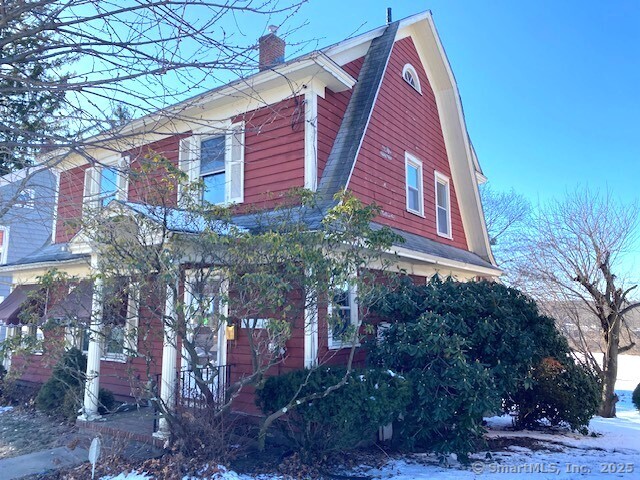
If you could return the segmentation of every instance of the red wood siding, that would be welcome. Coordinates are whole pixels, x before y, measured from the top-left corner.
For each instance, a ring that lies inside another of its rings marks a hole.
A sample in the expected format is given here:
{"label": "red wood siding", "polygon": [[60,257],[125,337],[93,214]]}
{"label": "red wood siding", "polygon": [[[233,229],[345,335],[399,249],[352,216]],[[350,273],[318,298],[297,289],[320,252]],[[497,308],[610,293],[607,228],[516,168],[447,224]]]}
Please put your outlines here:
{"label": "red wood siding", "polygon": [[58,204],[56,224],[56,231],[54,243],[59,243],[68,242],[79,230],[79,221],[82,215],[82,209],[84,189],[84,181],[85,171],[89,165],[84,165],[61,172],[58,196]]}
{"label": "red wood siding", "polygon": [[292,188],[304,186],[304,137],[305,123],[304,96],[296,97],[234,117],[234,122],[245,121],[245,151],[244,155],[245,167],[244,198],[245,204],[259,204],[263,206],[273,204],[274,200]]}
{"label": "red wood siding", "polygon": [[[290,312],[289,320],[292,326],[291,335],[285,346],[285,352],[281,361],[268,370],[267,376],[278,375],[304,368],[304,303],[300,294],[292,293],[289,299],[289,304],[293,307]],[[232,383],[253,373],[251,350],[249,343],[249,336],[252,331],[248,329],[240,328],[240,318],[234,318],[234,323],[238,326],[236,330],[236,340],[227,342],[227,357],[230,368]],[[247,385],[233,402],[233,410],[253,414],[260,414],[259,410],[255,404],[255,388]],[[262,330],[254,329],[253,335],[264,342],[265,338],[262,334]],[[234,296],[231,292],[231,302]]]}
{"label": "red wood siding", "polygon": [[[450,182],[452,240],[437,236],[436,227],[434,170],[451,178],[451,173],[434,95],[411,38],[409,37],[395,43],[364,140],[348,188],[366,203],[374,202],[381,206],[383,213],[377,220],[381,223],[464,249],[467,245],[454,186]],[[410,213],[406,210],[405,175],[405,151],[419,159],[423,165],[424,210],[425,218]],[[418,74],[422,91],[422,96],[402,79],[402,70],[406,63],[413,64]],[[393,160],[385,160],[380,153],[383,147],[390,147]]]}
{"label": "red wood siding", "polygon": [[[343,117],[352,93],[352,90],[336,93],[326,88],[324,98],[318,96],[318,105],[317,109],[318,115],[317,123],[318,151],[318,179],[320,179],[330,153]],[[361,57],[341,67],[355,78],[357,78],[365,57]]]}
{"label": "red wood siding", "polygon": [[129,151],[124,155],[129,155],[131,164],[131,171],[129,179],[128,200],[134,202],[168,206],[177,206],[177,186],[175,181],[168,179],[167,166],[154,160],[154,156],[163,156],[171,166],[178,168],[180,139],[189,134],[171,136]]}

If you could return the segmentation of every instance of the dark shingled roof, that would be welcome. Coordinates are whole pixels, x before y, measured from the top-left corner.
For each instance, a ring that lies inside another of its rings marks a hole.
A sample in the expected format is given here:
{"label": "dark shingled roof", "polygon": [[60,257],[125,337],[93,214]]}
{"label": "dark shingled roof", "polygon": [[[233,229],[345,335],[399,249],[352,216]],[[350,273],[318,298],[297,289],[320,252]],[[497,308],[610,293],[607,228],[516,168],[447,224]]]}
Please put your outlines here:
{"label": "dark shingled roof", "polygon": [[59,243],[57,244],[49,244],[17,261],[3,265],[3,267],[51,262],[56,262],[69,261],[79,259],[88,258],[90,254],[74,254],[69,251],[68,247],[68,243]]}
{"label": "dark shingled roof", "polygon": [[[315,207],[294,207],[286,211],[273,211],[253,214],[234,216],[231,222],[238,227],[253,231],[259,231],[263,221],[270,226],[278,225],[278,216],[283,216],[283,221],[303,222],[312,230],[321,228],[322,220],[329,209],[336,205],[335,195],[346,186],[355,163],[366,130],[394,43],[399,21],[389,24],[383,34],[373,40],[365,56],[363,64],[318,186],[319,203]],[[441,258],[492,269],[497,268],[474,253],[393,228],[392,230],[403,238],[404,242],[396,246]],[[118,202],[135,212],[160,223],[165,223],[169,230],[179,233],[197,233],[211,227],[204,219],[191,217],[186,211],[174,208],[155,207],[129,202]],[[87,257],[89,255],[74,255],[69,252],[66,244],[49,245],[11,265],[19,265],[46,262],[72,260]],[[372,224],[373,228],[383,228],[378,224]]]}
{"label": "dark shingled roof", "polygon": [[391,53],[399,23],[395,22],[388,25],[384,33],[373,40],[367,52],[351,97],[318,186],[318,192],[321,203],[327,203],[330,207],[336,193],[345,188],[356,159],[375,101]]}
{"label": "dark shingled roof", "polygon": [[[472,265],[496,270],[496,267],[476,254],[472,252],[441,243],[434,240],[394,228],[390,229],[400,236],[404,239],[404,243],[398,244],[396,246],[405,248],[414,251]],[[373,224],[372,228],[383,228],[378,224]]]}

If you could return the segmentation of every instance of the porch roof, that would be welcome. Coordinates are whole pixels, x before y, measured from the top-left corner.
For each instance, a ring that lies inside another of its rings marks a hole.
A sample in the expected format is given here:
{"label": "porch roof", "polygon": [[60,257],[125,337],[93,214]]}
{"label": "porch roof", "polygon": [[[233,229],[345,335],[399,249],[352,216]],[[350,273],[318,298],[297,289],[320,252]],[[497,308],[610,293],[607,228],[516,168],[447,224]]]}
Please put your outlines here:
{"label": "porch roof", "polygon": [[68,247],[68,243],[58,243],[56,244],[50,244],[46,245],[32,253],[14,262],[8,263],[2,266],[1,270],[11,270],[10,267],[42,263],[71,261],[80,259],[89,258],[90,254],[84,254],[72,253]]}
{"label": "porch roof", "polygon": [[[282,222],[301,222],[312,231],[322,228],[322,221],[326,212],[332,205],[328,202],[323,202],[315,207],[297,206],[282,210],[272,210],[253,214],[239,215],[232,217],[230,222],[216,221],[207,221],[201,216],[177,208],[161,207],[156,207],[128,202],[119,202],[136,212],[141,214],[154,221],[160,222],[169,230],[178,233],[200,233],[207,229],[211,229],[222,235],[229,234],[232,227],[248,232],[259,232],[268,227],[272,228]],[[398,242],[394,246],[439,258],[492,270],[498,272],[496,267],[475,253],[398,229],[392,228],[394,232],[404,239],[404,242]],[[383,225],[376,223],[371,223],[373,229],[382,229]]]}
{"label": "porch roof", "polygon": [[0,324],[9,325],[19,325],[21,322],[19,315],[29,298],[29,294],[39,288],[39,285],[18,285],[0,305]]}

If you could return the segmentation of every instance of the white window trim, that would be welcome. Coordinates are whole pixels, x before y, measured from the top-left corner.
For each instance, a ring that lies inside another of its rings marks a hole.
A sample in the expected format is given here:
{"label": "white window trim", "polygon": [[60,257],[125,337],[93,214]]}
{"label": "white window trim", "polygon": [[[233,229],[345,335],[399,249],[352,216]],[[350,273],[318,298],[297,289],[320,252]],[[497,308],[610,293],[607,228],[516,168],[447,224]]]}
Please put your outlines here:
{"label": "white window trim", "polygon": [[[335,350],[352,347],[354,343],[350,341],[345,341],[341,339],[333,339],[332,330],[329,320],[332,315],[334,306],[331,297],[328,302],[327,315],[328,349],[331,350]],[[357,296],[357,285],[349,285],[348,291],[349,295],[350,309],[350,321],[352,326],[359,328],[359,308]],[[356,342],[356,346],[360,345]]]}
{"label": "white window trim", "polygon": [[35,189],[33,188],[26,188],[20,193],[25,193],[27,194],[29,198],[28,198],[27,202],[23,203],[17,200],[16,199],[15,206],[18,208],[34,209],[35,207]]}
{"label": "white window trim", "polygon": [[[227,365],[226,330],[227,323],[221,321],[218,327],[218,342],[217,349],[218,355],[216,362],[220,365]],[[219,283],[218,295],[222,298],[228,293],[228,283],[219,276],[213,272],[209,272],[210,276],[208,280]],[[184,294],[184,309],[194,309],[195,299],[193,295],[194,292],[192,288],[187,288],[185,283]],[[218,313],[221,319],[228,317],[228,304],[220,300],[218,307]],[[193,270],[187,270],[185,273],[185,282],[193,285],[194,278],[197,273]],[[187,325],[187,334],[192,336],[196,325],[190,318]],[[188,359],[184,345],[181,354],[183,359]]]}
{"label": "white window trim", "polygon": [[101,360],[125,363],[129,357],[136,357],[138,350],[138,335],[140,304],[140,287],[136,284],[130,285],[127,306],[127,316],[124,328],[124,336],[123,353],[108,353],[106,350],[106,337],[103,337],[101,343]]}
{"label": "white window trim", "polygon": [[[179,168],[186,173],[189,183],[200,181],[200,155],[202,142],[208,139],[225,136],[225,200],[217,205],[225,206],[244,203],[244,183],[245,178],[244,171],[245,143],[245,121],[232,124],[228,122],[223,123],[214,130],[209,129],[205,130],[194,131],[192,136],[186,137],[180,140],[179,157]],[[231,169],[237,162],[239,169],[240,194],[236,197],[232,197],[232,178]],[[239,159],[233,160],[233,141],[236,134],[241,145]],[[185,194],[183,186],[178,185],[178,202],[184,204],[183,198]],[[198,202],[202,202],[202,192],[198,192]]]}
{"label": "white window trim", "polygon": [[6,264],[8,260],[9,241],[10,233],[10,226],[0,226],[0,230],[4,231],[2,246],[2,252],[0,252],[0,265]]}
{"label": "white window trim", "polygon": [[[405,186],[406,208],[408,212],[425,218],[424,209],[424,192],[423,177],[424,175],[422,162],[408,152],[405,152]],[[415,210],[409,207],[409,201],[408,168],[410,165],[418,169],[419,203],[419,210]]]}
{"label": "white window trim", "polygon": [[84,182],[83,207],[83,213],[87,210],[99,208],[101,202],[100,193],[100,186],[103,168],[116,168],[115,200],[126,201],[128,198],[128,187],[129,181],[128,177],[125,173],[129,167],[130,159],[129,155],[124,157],[112,158],[107,160],[102,164],[88,167],[85,171]]}
{"label": "white window trim", "polygon": [[[402,72],[402,77],[404,81],[408,84],[415,90],[422,95],[421,87],[419,78],[416,69],[410,64],[408,63],[404,65]],[[405,77],[405,75],[408,71],[411,74],[416,84],[415,86],[410,83]]]}
{"label": "white window trim", "polygon": [[[451,198],[450,178],[435,170],[435,175],[434,189],[436,230],[438,235],[448,239],[452,239],[451,212]],[[447,219],[448,233],[442,232],[439,229],[439,212],[438,199],[437,195],[438,183],[445,184],[447,188]]]}
{"label": "white window trim", "polygon": [[[42,336],[42,341],[44,341],[44,333],[39,325],[21,325],[21,334],[22,338],[23,338],[35,335],[37,342],[39,334]],[[43,348],[41,348],[29,353],[32,355],[43,355]]]}

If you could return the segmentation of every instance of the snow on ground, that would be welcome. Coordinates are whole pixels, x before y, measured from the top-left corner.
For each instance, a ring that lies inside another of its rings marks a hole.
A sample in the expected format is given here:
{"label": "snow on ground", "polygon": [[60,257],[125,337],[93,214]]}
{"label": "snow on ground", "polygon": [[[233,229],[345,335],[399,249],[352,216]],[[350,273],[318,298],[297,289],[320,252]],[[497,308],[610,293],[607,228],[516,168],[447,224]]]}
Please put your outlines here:
{"label": "snow on ground", "polygon": [[0,414],[5,412],[8,411],[12,410],[14,408],[11,406],[0,406]]}
{"label": "snow on ground", "polygon": [[[399,459],[392,459],[383,468],[375,469],[363,465],[354,471],[343,474],[360,475],[382,480],[425,480],[435,478],[444,480],[503,479],[507,480],[588,479],[600,480],[618,478],[631,480],[640,478],[640,414],[633,405],[631,399],[632,391],[640,381],[640,356],[621,356],[617,387],[620,400],[617,405],[617,418],[609,419],[594,416],[588,428],[592,434],[587,436],[570,433],[549,433],[534,431],[510,431],[511,418],[507,416],[488,418],[488,437],[511,439],[510,445],[500,452],[482,452],[472,455],[472,465],[466,467],[452,460],[452,467],[442,467],[433,455],[424,454],[406,455]],[[256,477],[238,474],[232,471],[222,471],[213,477],[206,479],[185,478],[184,480],[278,480],[283,477],[276,475],[263,475]],[[113,477],[103,477],[102,480],[152,480],[151,476],[134,472]]]}
{"label": "snow on ground", "polygon": [[[631,391],[618,391],[620,398],[618,405],[618,418],[610,419],[595,417],[590,423],[589,429],[596,436],[586,436],[570,433],[552,433],[508,430],[511,426],[511,418],[507,416],[487,418],[490,438],[510,438],[514,444],[503,451],[489,453],[483,452],[472,455],[472,465],[466,467],[452,460],[450,468],[441,466],[434,455],[422,454],[408,455],[392,460],[379,470],[363,465],[352,472],[344,472],[344,474],[383,480],[425,480],[435,478],[444,480],[501,479],[509,480],[586,479],[601,480],[619,478],[630,480],[640,478],[640,413],[631,404]],[[223,471],[207,479],[185,478],[185,480],[278,480],[283,477],[276,475],[261,475],[256,478],[231,471]],[[113,477],[103,477],[102,480],[153,480],[151,476],[134,472]]]}

